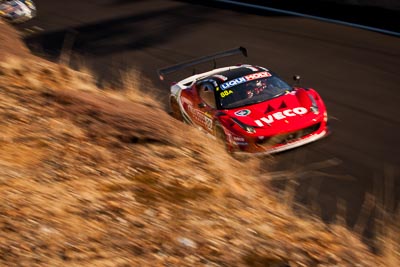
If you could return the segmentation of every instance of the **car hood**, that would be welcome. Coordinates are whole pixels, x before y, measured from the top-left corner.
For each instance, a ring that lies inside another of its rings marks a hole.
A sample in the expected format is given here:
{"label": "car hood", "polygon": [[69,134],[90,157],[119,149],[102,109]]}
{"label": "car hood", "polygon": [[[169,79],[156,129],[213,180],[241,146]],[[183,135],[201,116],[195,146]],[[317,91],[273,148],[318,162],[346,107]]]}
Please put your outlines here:
{"label": "car hood", "polygon": [[311,103],[310,98],[306,90],[302,89],[289,92],[286,94],[267,101],[234,109],[225,110],[225,113],[231,117],[249,126],[255,127],[257,132],[261,134],[276,134],[282,132],[294,131],[311,125],[317,123],[318,117],[324,115],[310,111]]}

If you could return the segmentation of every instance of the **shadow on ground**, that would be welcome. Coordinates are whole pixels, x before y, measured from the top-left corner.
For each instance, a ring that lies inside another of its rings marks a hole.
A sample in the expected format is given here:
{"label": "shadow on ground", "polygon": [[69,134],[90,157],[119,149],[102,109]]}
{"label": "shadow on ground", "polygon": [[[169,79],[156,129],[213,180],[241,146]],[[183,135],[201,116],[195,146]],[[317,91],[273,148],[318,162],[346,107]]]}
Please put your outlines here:
{"label": "shadow on ground", "polygon": [[[205,22],[198,18],[184,15],[193,11],[191,6],[183,6],[185,7],[170,8],[132,16],[126,16],[75,27],[61,30],[54,32],[46,32],[25,38],[25,41],[30,49],[35,53],[40,53],[54,59],[58,58],[67,40],[72,39],[73,44],[71,47],[74,52],[87,55],[106,56],[115,53],[120,53],[129,50],[137,50],[147,48],[155,44],[159,44],[167,41],[171,38],[175,38],[190,28],[196,27],[196,25]],[[175,30],[171,35],[171,29]]]}

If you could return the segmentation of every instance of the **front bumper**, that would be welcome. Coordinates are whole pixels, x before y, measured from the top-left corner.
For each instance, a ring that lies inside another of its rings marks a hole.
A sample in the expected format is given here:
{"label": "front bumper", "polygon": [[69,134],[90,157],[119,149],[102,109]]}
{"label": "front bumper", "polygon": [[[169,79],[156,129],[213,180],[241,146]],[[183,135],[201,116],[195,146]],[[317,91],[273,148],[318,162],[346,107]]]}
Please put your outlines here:
{"label": "front bumper", "polygon": [[[320,127],[311,132],[308,132],[300,137],[291,139],[290,138],[278,143],[272,143],[266,142],[260,145],[257,141],[257,138],[253,138],[250,140],[246,140],[248,145],[243,145],[233,144],[234,149],[232,149],[235,154],[249,154],[247,153],[256,154],[271,154],[280,152],[292,149],[318,140],[330,134],[330,132],[325,122],[321,124],[320,123]],[[290,133],[282,135],[285,136],[290,136]],[[272,139],[276,137],[271,137]]]}

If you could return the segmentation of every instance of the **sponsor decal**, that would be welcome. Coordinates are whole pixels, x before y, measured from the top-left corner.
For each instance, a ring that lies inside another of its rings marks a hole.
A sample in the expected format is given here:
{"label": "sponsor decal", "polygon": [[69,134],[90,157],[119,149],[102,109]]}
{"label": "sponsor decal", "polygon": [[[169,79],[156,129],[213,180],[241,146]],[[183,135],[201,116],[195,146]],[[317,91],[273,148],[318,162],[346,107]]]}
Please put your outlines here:
{"label": "sponsor decal", "polygon": [[230,145],[239,146],[247,146],[249,145],[245,138],[238,136],[234,135],[228,131],[227,133],[226,131],[227,140]]}
{"label": "sponsor decal", "polygon": [[244,142],[246,140],[242,137],[237,136],[233,136],[233,140],[236,141],[240,142]]}
{"label": "sponsor decal", "polygon": [[241,77],[224,83],[220,86],[222,90],[225,90],[236,85],[243,83],[247,81],[244,77]]}
{"label": "sponsor decal", "polygon": [[237,111],[234,113],[236,116],[242,116],[240,117],[247,116],[252,112],[248,109],[245,109]]}
{"label": "sponsor decal", "polygon": [[245,76],[246,80],[249,81],[261,78],[269,77],[272,75],[269,72],[265,71],[266,72],[261,72],[252,74]]}
{"label": "sponsor decal", "polygon": [[248,142],[241,142],[235,141],[236,144],[240,146],[247,146],[248,144]]}
{"label": "sponsor decal", "polygon": [[261,127],[268,125],[270,126],[275,120],[281,120],[286,118],[295,116],[300,115],[300,116],[305,114],[308,112],[306,108],[302,107],[298,107],[291,109],[287,109],[283,111],[276,112],[267,116],[261,118],[255,121],[256,124]]}
{"label": "sponsor decal", "polygon": [[229,142],[229,143],[240,146],[247,146],[248,144],[245,139],[245,138],[229,134],[227,134]]}
{"label": "sponsor decal", "polygon": [[211,117],[211,114],[205,113],[197,109],[193,108],[193,106],[189,104],[188,109],[189,113],[191,113],[193,119],[202,126],[210,130],[213,128],[213,121]]}
{"label": "sponsor decal", "polygon": [[227,91],[223,91],[220,93],[220,97],[223,98],[233,93],[233,91],[231,90],[225,90]]}
{"label": "sponsor decal", "polygon": [[261,72],[255,73],[234,79],[224,83],[220,85],[221,89],[224,90],[228,89],[239,84],[245,83],[245,82],[261,78],[269,77],[272,75],[267,71],[263,71],[265,72]]}

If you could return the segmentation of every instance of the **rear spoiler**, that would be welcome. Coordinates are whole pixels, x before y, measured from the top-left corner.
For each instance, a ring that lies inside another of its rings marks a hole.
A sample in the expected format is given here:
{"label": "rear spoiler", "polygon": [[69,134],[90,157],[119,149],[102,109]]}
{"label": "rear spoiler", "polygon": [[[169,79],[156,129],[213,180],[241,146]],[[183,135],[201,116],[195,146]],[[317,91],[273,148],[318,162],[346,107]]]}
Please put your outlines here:
{"label": "rear spoiler", "polygon": [[247,49],[243,47],[239,47],[234,49],[233,49],[206,56],[174,65],[160,69],[157,72],[159,76],[160,80],[164,80],[165,75],[169,74],[188,67],[202,63],[210,61],[214,61],[214,68],[216,68],[216,59],[231,56],[238,54],[243,54],[243,56],[247,57]]}

